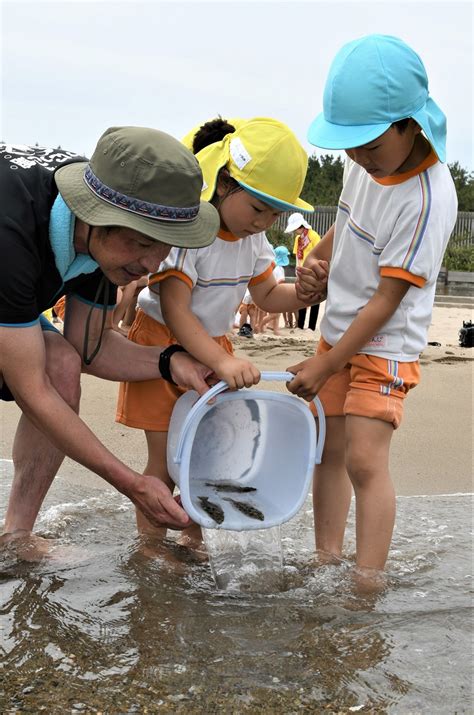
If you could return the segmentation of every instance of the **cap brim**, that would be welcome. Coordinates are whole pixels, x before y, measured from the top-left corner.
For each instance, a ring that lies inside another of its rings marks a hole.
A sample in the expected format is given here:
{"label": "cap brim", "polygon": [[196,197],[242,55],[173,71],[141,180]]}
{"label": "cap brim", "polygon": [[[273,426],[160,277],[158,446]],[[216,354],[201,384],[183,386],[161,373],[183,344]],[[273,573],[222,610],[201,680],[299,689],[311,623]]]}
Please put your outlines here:
{"label": "cap brim", "polygon": [[286,233],[291,233],[302,226],[305,228],[310,229],[311,225],[307,222],[305,220],[302,222],[300,221],[296,223],[289,223],[284,231]]}
{"label": "cap brim", "polygon": [[276,209],[283,211],[290,211],[295,209],[299,209],[308,212],[314,212],[314,207],[308,203],[299,198],[293,203],[289,203],[276,198],[265,193],[257,190],[244,183],[239,181],[239,185],[256,198]]}
{"label": "cap brim", "polygon": [[379,124],[365,125],[355,125],[351,126],[347,125],[334,124],[325,120],[324,116],[321,112],[312,123],[309,128],[307,136],[310,143],[315,146],[326,149],[342,150],[357,147],[372,141],[389,129],[391,122]]}
{"label": "cap brim", "polygon": [[59,168],[55,173],[55,180],[61,195],[70,209],[79,219],[92,226],[117,226],[129,228],[143,234],[149,238],[172,246],[188,248],[200,248],[211,244],[215,239],[220,226],[220,219],[217,210],[209,203],[201,200],[198,216],[191,221],[181,222],[173,222],[146,218],[112,205],[96,197],[83,181],[83,174],[88,162],[78,162]]}

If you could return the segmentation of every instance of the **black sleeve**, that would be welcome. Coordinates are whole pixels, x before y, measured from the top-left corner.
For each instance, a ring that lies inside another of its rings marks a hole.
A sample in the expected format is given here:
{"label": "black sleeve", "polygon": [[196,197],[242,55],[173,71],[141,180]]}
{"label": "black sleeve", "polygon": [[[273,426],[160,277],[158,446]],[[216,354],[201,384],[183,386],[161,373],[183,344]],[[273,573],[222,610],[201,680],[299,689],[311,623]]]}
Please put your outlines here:
{"label": "black sleeve", "polygon": [[26,185],[16,173],[0,171],[0,193],[2,205],[0,212],[0,246],[2,253],[0,264],[0,324],[23,324],[33,322],[38,318],[39,313],[36,294],[36,287],[41,269],[41,247],[37,240],[39,228],[33,199]]}

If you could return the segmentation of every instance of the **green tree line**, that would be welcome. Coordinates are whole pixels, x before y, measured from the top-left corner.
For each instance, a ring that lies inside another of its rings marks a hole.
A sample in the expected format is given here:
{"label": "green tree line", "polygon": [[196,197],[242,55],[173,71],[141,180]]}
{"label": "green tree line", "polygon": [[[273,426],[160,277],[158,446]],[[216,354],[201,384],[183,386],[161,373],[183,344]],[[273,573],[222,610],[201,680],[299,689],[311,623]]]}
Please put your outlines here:
{"label": "green tree line", "polygon": [[[324,206],[337,206],[342,187],[342,182],[344,162],[341,158],[330,155],[318,156],[314,155],[309,158],[308,170],[302,194],[302,198],[313,205]],[[464,168],[457,161],[448,165],[454,181],[458,198],[458,211],[474,211],[474,172],[470,172]]]}

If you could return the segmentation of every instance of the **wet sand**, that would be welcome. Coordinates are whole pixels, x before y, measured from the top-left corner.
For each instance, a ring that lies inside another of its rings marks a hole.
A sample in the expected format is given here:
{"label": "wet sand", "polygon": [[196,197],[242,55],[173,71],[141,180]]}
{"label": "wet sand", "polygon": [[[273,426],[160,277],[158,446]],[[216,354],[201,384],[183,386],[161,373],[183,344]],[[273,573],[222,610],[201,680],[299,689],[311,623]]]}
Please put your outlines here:
{"label": "wet sand", "polygon": [[[398,495],[465,493],[472,492],[472,398],[474,350],[458,347],[458,333],[463,321],[472,318],[467,308],[435,306],[428,341],[440,342],[441,346],[428,346],[421,357],[422,369],[422,381],[405,401],[405,416],[401,427],[394,435],[391,459],[392,473]],[[144,436],[142,432],[118,424],[114,421],[117,385],[85,375],[82,382],[83,386],[81,416],[109,449],[125,462],[138,471],[142,470],[146,460]],[[270,331],[250,339],[233,336],[236,354],[252,359],[259,368],[269,371],[281,371],[312,355],[319,332],[283,329],[279,338]],[[9,458],[19,411],[14,403],[2,403],[0,458]],[[66,459],[59,474],[65,479],[99,488],[110,488],[104,481],[76,463]],[[285,390],[284,383],[262,383],[266,389]]]}

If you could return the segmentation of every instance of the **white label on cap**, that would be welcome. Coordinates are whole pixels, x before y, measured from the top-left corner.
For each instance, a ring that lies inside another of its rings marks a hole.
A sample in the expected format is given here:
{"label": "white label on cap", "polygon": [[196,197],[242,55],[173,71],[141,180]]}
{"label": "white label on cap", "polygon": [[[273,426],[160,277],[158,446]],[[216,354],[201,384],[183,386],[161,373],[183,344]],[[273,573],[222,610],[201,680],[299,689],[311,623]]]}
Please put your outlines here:
{"label": "white label on cap", "polygon": [[208,185],[204,180],[203,183],[202,187],[201,192],[205,191],[208,187]]}
{"label": "white label on cap", "polygon": [[230,153],[233,160],[236,165],[239,169],[242,169],[253,159],[247,151],[241,139],[237,137],[230,140]]}

